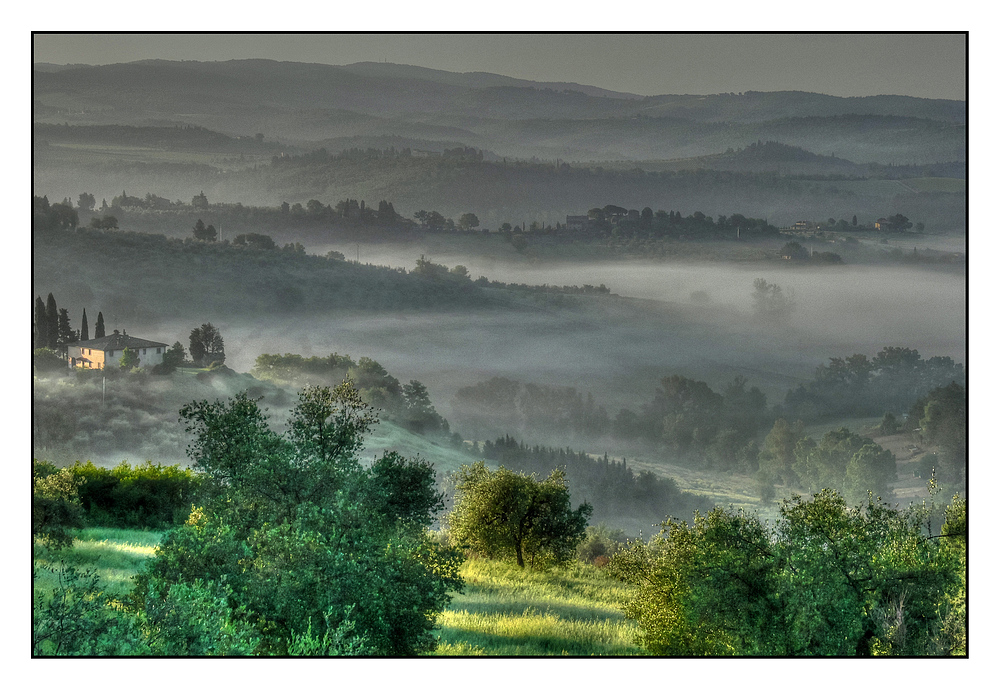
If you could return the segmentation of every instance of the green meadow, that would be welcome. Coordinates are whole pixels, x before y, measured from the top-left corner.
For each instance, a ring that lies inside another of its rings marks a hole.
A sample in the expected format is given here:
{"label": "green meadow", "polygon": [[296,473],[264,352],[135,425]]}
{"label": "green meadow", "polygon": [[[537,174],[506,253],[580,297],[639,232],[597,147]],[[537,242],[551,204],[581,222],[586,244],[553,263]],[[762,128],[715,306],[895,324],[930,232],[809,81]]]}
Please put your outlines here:
{"label": "green meadow", "polygon": [[45,568],[58,568],[61,564],[74,567],[78,570],[94,570],[99,577],[102,588],[114,597],[128,594],[132,586],[131,577],[138,573],[145,561],[153,555],[157,545],[162,538],[164,532],[107,528],[89,528],[79,530],[71,549],[52,550],[35,543],[35,564],[37,568],[34,585],[35,590],[51,591],[56,583],[56,576]]}

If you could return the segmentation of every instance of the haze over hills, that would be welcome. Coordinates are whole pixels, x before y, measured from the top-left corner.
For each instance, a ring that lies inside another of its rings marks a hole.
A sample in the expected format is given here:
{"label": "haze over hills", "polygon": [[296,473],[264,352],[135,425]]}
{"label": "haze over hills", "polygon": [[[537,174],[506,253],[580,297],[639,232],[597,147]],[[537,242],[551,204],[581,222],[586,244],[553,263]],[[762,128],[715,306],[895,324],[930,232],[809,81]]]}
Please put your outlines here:
{"label": "haze over hills", "polygon": [[359,63],[342,67],[266,60],[235,60],[223,62],[177,62],[153,60],[123,64],[57,68],[43,64],[34,74],[35,122],[82,124],[196,124],[234,136],[251,136],[260,131],[268,138],[303,145],[328,138],[377,134],[454,142],[495,151],[499,156],[557,158],[582,161],[706,155],[761,139],[776,139],[817,152],[832,152],[856,162],[928,163],[964,159],[965,102],[889,96],[844,98],[799,92],[639,96],[572,84],[534,82],[485,73],[454,73],[386,63]]}
{"label": "haze over hills", "polygon": [[[125,189],[183,200],[204,191],[214,200],[252,205],[304,204],[313,198],[332,205],[342,198],[391,201],[406,218],[425,208],[451,215],[474,211],[487,227],[520,220],[552,223],[602,204],[727,215],[738,212],[789,224],[801,218],[858,217],[869,222],[893,212],[921,219],[930,229],[951,231],[964,222],[964,192],[956,194],[956,184],[912,186],[880,183],[906,177],[963,178],[966,155],[966,103],[896,96],[846,98],[794,91],[644,97],[568,83],[537,82],[478,72],[460,73],[395,64],[368,62],[337,66],[256,59],[209,62],[155,60],[98,66],[38,65],[34,73],[35,190],[56,199],[87,191],[109,199]],[[475,149],[476,155],[443,160],[445,151]],[[347,158],[336,155],[350,149],[373,152]],[[325,155],[295,159],[323,148]]]}

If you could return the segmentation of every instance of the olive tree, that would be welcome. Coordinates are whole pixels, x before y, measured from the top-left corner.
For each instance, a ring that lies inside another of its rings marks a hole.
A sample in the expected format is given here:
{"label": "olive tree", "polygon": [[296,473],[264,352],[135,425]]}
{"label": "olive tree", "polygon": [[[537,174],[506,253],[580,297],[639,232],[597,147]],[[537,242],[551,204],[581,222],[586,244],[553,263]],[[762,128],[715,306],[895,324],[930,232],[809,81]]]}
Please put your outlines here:
{"label": "olive tree", "polygon": [[482,461],[471,465],[464,465],[457,471],[455,505],[447,520],[452,542],[489,558],[515,560],[519,567],[536,567],[573,560],[577,547],[583,539],[592,508],[586,501],[575,510],[571,508],[569,488],[563,470],[555,470],[544,480],[511,471],[503,467],[491,472]]}

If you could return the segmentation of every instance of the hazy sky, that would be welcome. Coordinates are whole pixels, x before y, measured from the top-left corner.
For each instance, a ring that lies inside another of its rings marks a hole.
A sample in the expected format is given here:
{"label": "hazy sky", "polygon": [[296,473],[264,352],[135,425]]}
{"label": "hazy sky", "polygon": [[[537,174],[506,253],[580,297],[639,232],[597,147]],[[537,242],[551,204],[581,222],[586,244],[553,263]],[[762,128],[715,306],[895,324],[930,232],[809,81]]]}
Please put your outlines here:
{"label": "hazy sky", "polygon": [[964,100],[966,92],[966,35],[957,34],[560,34],[35,34],[33,42],[34,62],[104,64],[152,58],[207,61],[257,58],[341,65],[364,61],[385,61],[459,72],[483,71],[532,80],[573,82],[644,95],[796,90],[847,96],[891,94]]}

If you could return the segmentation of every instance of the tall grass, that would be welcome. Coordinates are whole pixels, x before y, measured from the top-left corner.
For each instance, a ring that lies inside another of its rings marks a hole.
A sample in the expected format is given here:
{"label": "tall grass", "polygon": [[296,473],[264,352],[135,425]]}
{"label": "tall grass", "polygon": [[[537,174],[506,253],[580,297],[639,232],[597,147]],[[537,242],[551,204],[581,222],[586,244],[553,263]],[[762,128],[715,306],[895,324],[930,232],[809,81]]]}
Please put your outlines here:
{"label": "tall grass", "polygon": [[465,592],[455,595],[448,609],[439,616],[438,655],[486,656],[627,656],[643,653],[632,642],[635,630],[633,624],[625,620],[617,605],[628,588],[609,578],[598,568],[577,563],[567,567],[544,572],[521,569],[512,564],[481,560],[469,560],[461,568],[466,583]]}
{"label": "tall grass", "polygon": [[89,528],[78,531],[71,549],[52,550],[35,543],[34,564],[39,566],[34,583],[34,588],[49,592],[56,585],[56,576],[44,569],[48,567],[72,566],[80,570],[93,570],[99,575],[101,587],[112,596],[124,596],[132,589],[132,577],[138,573],[147,559],[152,557],[156,548],[163,536],[163,532],[106,528]]}

